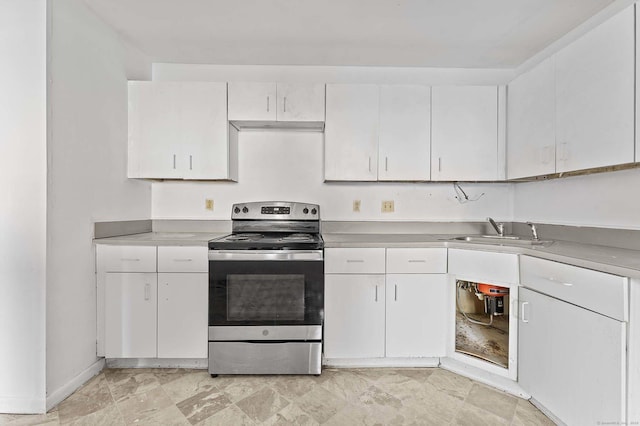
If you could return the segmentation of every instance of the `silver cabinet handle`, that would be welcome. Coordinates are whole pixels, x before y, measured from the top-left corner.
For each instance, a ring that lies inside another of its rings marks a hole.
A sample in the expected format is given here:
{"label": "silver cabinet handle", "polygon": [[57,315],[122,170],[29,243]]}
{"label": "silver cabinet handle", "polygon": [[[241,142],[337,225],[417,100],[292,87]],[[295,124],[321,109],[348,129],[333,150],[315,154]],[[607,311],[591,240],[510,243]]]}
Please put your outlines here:
{"label": "silver cabinet handle", "polygon": [[346,262],[349,263],[364,263],[364,260],[362,259],[347,259]]}
{"label": "silver cabinet handle", "polygon": [[145,300],[150,300],[150,285],[148,282],[146,285],[145,283],[144,294]]}
{"label": "silver cabinet handle", "polygon": [[286,102],[287,98],[285,97],[284,96],[283,105],[283,112],[286,112]]}
{"label": "silver cabinet handle", "polygon": [[442,170],[442,160],[440,156],[438,159],[438,171],[441,172]]}
{"label": "silver cabinet handle", "polygon": [[528,303],[530,302],[522,302],[521,307],[521,318],[523,323],[528,323],[529,321],[529,320],[525,318],[525,306],[530,304]]}
{"label": "silver cabinet handle", "polygon": [[174,262],[190,262],[194,260],[189,258],[187,259],[173,259]]}
{"label": "silver cabinet handle", "polygon": [[408,260],[408,263],[426,263],[426,260],[424,259],[412,259]]}
{"label": "silver cabinet handle", "polygon": [[271,97],[267,96],[267,112],[271,111],[270,110],[270,98]]}
{"label": "silver cabinet handle", "polygon": [[548,277],[548,280],[555,283],[561,284],[565,286],[569,287],[573,286],[573,283],[565,282],[557,279],[553,277]]}
{"label": "silver cabinet handle", "polygon": [[176,154],[173,154],[173,169],[176,169]]}
{"label": "silver cabinet handle", "polygon": [[388,157],[385,157],[385,171],[388,171]]}
{"label": "silver cabinet handle", "polygon": [[142,259],[138,258],[122,258],[119,260],[124,261],[129,261],[138,262]]}
{"label": "silver cabinet handle", "polygon": [[368,159],[368,169],[370,173],[371,171],[371,156],[369,156]]}
{"label": "silver cabinet handle", "polygon": [[397,301],[398,299],[398,287],[396,283],[394,286],[394,300]]}
{"label": "silver cabinet handle", "polygon": [[376,285],[375,288],[375,299],[374,299],[376,303],[378,300],[378,285]]}
{"label": "silver cabinet handle", "polygon": [[189,158],[189,165],[191,171],[192,169],[192,155],[190,155]]}

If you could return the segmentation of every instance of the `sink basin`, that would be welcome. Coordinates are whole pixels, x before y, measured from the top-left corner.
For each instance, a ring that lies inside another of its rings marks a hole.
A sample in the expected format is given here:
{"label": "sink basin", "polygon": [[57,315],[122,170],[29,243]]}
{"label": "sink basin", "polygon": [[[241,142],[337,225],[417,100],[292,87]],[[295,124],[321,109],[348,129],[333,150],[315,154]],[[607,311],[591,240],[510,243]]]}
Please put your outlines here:
{"label": "sink basin", "polygon": [[553,243],[553,241],[547,240],[538,240],[528,239],[517,236],[482,235],[474,235],[472,236],[462,236],[451,238],[450,241],[462,241],[478,243],[514,245],[531,246],[538,246],[549,245]]}

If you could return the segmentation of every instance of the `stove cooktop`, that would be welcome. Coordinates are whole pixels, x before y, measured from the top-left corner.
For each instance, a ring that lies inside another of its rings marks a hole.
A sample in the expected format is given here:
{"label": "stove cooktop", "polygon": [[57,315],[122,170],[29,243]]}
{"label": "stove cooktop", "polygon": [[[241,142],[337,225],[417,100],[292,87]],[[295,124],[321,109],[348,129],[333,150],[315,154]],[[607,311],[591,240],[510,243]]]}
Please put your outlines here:
{"label": "stove cooktop", "polygon": [[216,250],[315,250],[323,248],[323,240],[320,234],[302,233],[278,233],[265,232],[261,233],[234,233],[209,241],[208,245],[209,249]]}

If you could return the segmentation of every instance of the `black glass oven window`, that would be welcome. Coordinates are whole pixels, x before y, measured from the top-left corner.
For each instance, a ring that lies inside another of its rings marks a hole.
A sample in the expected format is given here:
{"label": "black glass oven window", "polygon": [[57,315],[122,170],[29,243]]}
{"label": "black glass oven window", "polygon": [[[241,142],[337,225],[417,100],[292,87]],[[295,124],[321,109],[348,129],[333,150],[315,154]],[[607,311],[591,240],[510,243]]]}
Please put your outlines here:
{"label": "black glass oven window", "polygon": [[284,275],[270,274],[228,274],[227,279],[227,321],[266,321],[279,320],[302,321],[305,317],[305,276],[301,274],[288,274]]}

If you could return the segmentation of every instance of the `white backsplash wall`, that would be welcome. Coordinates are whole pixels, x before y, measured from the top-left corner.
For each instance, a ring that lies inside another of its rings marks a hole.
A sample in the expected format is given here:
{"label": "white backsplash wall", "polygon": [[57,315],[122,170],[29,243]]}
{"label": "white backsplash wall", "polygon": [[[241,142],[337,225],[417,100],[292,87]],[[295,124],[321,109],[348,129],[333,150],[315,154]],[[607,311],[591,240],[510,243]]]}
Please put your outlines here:
{"label": "white backsplash wall", "polygon": [[[477,201],[460,204],[457,200],[451,183],[385,183],[379,182],[323,183],[323,134],[291,131],[241,131],[239,141],[239,182],[201,182],[175,181],[155,182],[152,186],[152,219],[205,219],[230,220],[231,205],[238,202],[271,200],[300,201],[320,204],[322,220],[367,221],[397,221],[404,220],[427,221],[459,221],[486,220],[487,215],[499,220],[511,220],[512,184],[491,183],[487,184],[460,184],[472,199],[484,193]],[[393,200],[395,204],[395,213],[381,213],[382,200]],[[214,199],[214,211],[205,210],[206,198]],[[353,212],[353,200],[361,200],[361,213]]]}
{"label": "white backsplash wall", "polygon": [[637,193],[640,186],[640,169],[629,170],[563,178],[542,182],[519,183],[514,186],[514,221],[529,221],[556,224],[634,229],[640,229],[640,198]]}

